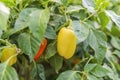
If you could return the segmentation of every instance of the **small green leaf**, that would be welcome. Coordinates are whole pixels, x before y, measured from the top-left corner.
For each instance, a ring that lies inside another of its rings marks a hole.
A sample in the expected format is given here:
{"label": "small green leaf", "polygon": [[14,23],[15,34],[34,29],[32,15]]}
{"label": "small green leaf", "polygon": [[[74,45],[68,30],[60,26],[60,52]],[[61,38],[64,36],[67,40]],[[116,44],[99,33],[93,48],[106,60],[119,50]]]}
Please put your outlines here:
{"label": "small green leaf", "polygon": [[120,28],[120,16],[118,15],[114,12],[110,10],[106,10],[107,15],[108,15],[117,26],[118,27]]}
{"label": "small green leaf", "polygon": [[49,61],[52,67],[55,69],[55,70],[57,74],[60,69],[61,69],[63,62],[63,58],[60,56],[56,54],[56,55],[50,58]]}
{"label": "small green leaf", "polygon": [[78,41],[78,43],[79,43],[85,40],[85,38],[86,40],[89,34],[89,29],[87,24],[80,23],[79,21],[73,21],[72,25],[73,23],[73,29],[77,37]]}
{"label": "small green leaf", "polygon": [[71,3],[71,0],[61,0],[62,4],[66,6],[70,3]]}
{"label": "small green leaf", "polygon": [[117,70],[115,70],[106,64],[105,64],[102,66],[110,72],[107,74],[110,79],[115,80],[120,80],[118,73],[115,71]]}
{"label": "small green leaf", "polygon": [[4,30],[5,32],[7,29],[7,23],[10,13],[10,9],[4,5],[4,4],[0,2],[0,29]]}
{"label": "small green leaf", "polygon": [[23,9],[20,13],[19,16],[15,22],[14,28],[10,29],[3,34],[2,37],[3,38],[7,38],[12,35],[28,27],[28,23],[29,21],[30,15],[32,12],[33,11],[37,9],[35,8],[25,8],[27,9]]}
{"label": "small green leaf", "polygon": [[18,77],[17,73],[14,68],[8,65],[8,61],[5,62],[0,64],[0,80],[19,80]]}
{"label": "small green leaf", "polygon": [[96,5],[96,9],[107,9],[105,8],[109,6],[109,1],[105,0],[94,0]]}
{"label": "small green leaf", "polygon": [[88,75],[86,75],[88,80],[99,80],[97,77],[89,73],[86,74]]}
{"label": "small green leaf", "polygon": [[105,76],[110,72],[102,66],[101,65],[97,65],[90,73],[96,76],[97,77],[103,77]]}
{"label": "small green leaf", "polygon": [[71,6],[67,7],[67,9],[66,13],[70,13],[81,10],[82,9],[84,9],[82,6],[78,5],[74,6]]}
{"label": "small green leaf", "polygon": [[84,70],[88,72],[94,69],[97,65],[98,64],[87,64],[84,68]]}
{"label": "small green leaf", "polygon": [[36,8],[25,8],[27,9],[23,9],[20,13],[19,16],[16,21],[15,24],[14,29],[16,30],[14,31],[19,31],[27,27],[28,27],[29,20],[30,18],[30,14],[34,11],[38,9]]}
{"label": "small green leaf", "polygon": [[57,43],[54,42],[50,43],[47,47],[45,57],[47,59],[48,59],[55,55],[57,53],[56,44]]}
{"label": "small green leaf", "polygon": [[112,35],[115,36],[120,37],[120,28],[116,26],[112,26],[111,31]]}
{"label": "small green leaf", "polygon": [[118,56],[120,59],[120,51],[116,50],[112,53]]}
{"label": "small green leaf", "polygon": [[2,2],[9,7],[13,7],[15,4],[15,0],[0,0]]}
{"label": "small green leaf", "polygon": [[[18,38],[18,44],[19,46],[26,55],[28,55],[32,52],[31,51],[30,45],[31,47],[30,40],[30,35],[26,33],[23,33],[19,35]],[[22,40],[23,39],[25,40]]]}
{"label": "small green leaf", "polygon": [[45,37],[49,39],[56,39],[57,36],[55,30],[50,26],[48,26],[45,33]]}
{"label": "small green leaf", "polygon": [[58,77],[56,80],[81,80],[81,78],[80,74],[76,73],[78,72],[76,71],[69,70],[69,71],[62,72]]}
{"label": "small green leaf", "polygon": [[103,13],[98,14],[100,21],[101,27],[102,29],[106,28],[110,20],[108,16],[107,16],[105,12],[101,12]]}
{"label": "small green leaf", "polygon": [[82,0],[82,5],[86,8],[87,8],[88,11],[92,13],[95,13],[95,4],[93,0]]}
{"label": "small green leaf", "polygon": [[[35,65],[32,69],[31,73],[31,77],[33,80],[46,80],[45,76],[44,67],[43,65],[39,64],[35,64]],[[36,78],[37,78],[38,79],[36,79]]]}
{"label": "small green leaf", "polygon": [[111,42],[112,46],[119,50],[120,50],[120,39],[117,37],[112,36]]}

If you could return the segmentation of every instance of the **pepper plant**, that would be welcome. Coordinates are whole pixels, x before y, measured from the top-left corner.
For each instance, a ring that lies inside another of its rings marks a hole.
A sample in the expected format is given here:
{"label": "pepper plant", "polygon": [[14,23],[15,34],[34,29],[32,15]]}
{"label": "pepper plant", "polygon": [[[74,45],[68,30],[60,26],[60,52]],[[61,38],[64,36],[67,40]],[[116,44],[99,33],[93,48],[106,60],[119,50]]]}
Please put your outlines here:
{"label": "pepper plant", "polygon": [[120,0],[0,0],[0,62],[0,80],[120,80]]}

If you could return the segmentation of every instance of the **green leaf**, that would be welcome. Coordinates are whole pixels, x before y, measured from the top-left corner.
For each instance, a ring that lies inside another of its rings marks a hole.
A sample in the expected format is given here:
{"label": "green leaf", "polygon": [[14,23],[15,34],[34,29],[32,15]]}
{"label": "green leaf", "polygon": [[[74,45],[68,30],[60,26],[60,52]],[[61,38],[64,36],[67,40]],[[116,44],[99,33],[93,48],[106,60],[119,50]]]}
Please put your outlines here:
{"label": "green leaf", "polygon": [[3,38],[7,38],[12,35],[28,27],[29,17],[30,19],[30,14],[35,10],[37,9],[35,8],[25,8],[27,9],[23,9],[20,13],[19,16],[15,22],[14,28],[10,29],[3,34],[2,37]]}
{"label": "green leaf", "polygon": [[120,50],[120,39],[117,37],[112,36],[111,42],[112,46],[119,50]]}
{"label": "green leaf", "polygon": [[[118,6],[115,6],[112,10],[116,12],[116,14],[120,15],[119,11],[120,13],[120,5],[116,5]],[[114,0],[114,2],[115,2],[115,1]]]}
{"label": "green leaf", "polygon": [[73,29],[77,37],[78,41],[78,43],[79,43],[85,40],[85,38],[86,40],[89,34],[89,29],[87,24],[80,23],[79,21],[73,21],[72,25],[73,23]]}
{"label": "green leaf", "polygon": [[61,0],[51,0],[49,1],[55,2],[61,4],[62,4]]}
{"label": "green leaf", "polygon": [[70,4],[72,0],[61,0],[61,1],[64,6],[68,6],[69,2]]}
{"label": "green leaf", "polygon": [[56,39],[57,36],[55,30],[50,26],[48,26],[45,33],[45,37],[49,39]]}
{"label": "green leaf", "polygon": [[81,78],[80,74],[76,73],[78,72],[76,71],[69,70],[69,71],[62,72],[58,77],[56,80],[81,80]]}
{"label": "green leaf", "polygon": [[96,6],[100,6],[101,3],[105,1],[106,0],[94,0],[94,1],[96,5]]}
{"label": "green leaf", "polygon": [[84,68],[85,71],[89,72],[94,69],[97,65],[98,64],[87,64]]}
{"label": "green leaf", "polygon": [[110,20],[108,16],[107,16],[105,12],[101,12],[103,13],[98,14],[100,21],[101,27],[102,29],[106,28]]}
{"label": "green leaf", "polygon": [[55,70],[57,74],[60,69],[61,69],[63,62],[63,58],[60,56],[56,54],[56,55],[50,58],[49,61],[52,67],[55,69]]}
{"label": "green leaf", "polygon": [[86,75],[88,80],[99,80],[97,77],[89,73],[86,74],[88,75]]}
{"label": "green leaf", "polygon": [[111,32],[113,36],[117,36],[120,37],[120,28],[116,26],[112,26],[111,31]]}
{"label": "green leaf", "polygon": [[36,10],[30,14],[30,20],[28,24],[29,26],[29,28],[33,35],[35,37],[40,41],[38,42],[42,42],[42,40],[44,36],[47,26],[49,19],[50,16],[49,9],[45,9],[41,10]]}
{"label": "green leaf", "polygon": [[67,7],[66,13],[70,13],[81,10],[81,9],[85,9],[83,7],[79,5],[74,5],[76,6],[71,6]]}
{"label": "green leaf", "polygon": [[90,33],[88,38],[89,44],[94,50],[95,52],[95,56],[99,64],[100,63],[101,64],[106,54],[107,48],[107,42],[106,44],[107,40],[106,36],[103,32],[96,30],[90,30]]}
{"label": "green leaf", "polygon": [[105,8],[109,6],[109,1],[105,0],[94,0],[96,5],[96,9],[107,9]]}
{"label": "green leaf", "polygon": [[23,9],[22,12],[20,12],[19,16],[16,21],[15,24],[14,29],[16,30],[14,31],[19,31],[27,27],[29,22],[30,16],[30,14],[34,11],[38,9],[36,8],[25,8],[27,9]]}
{"label": "green leaf", "polygon": [[18,77],[18,76],[14,68],[8,65],[8,61],[5,62],[0,64],[0,80],[19,80]]}
{"label": "green leaf", "polygon": [[56,47],[56,42],[54,42],[50,43],[47,47],[45,57],[47,59],[51,58],[53,56],[57,53],[57,48],[56,50],[57,45]]}
{"label": "green leaf", "polygon": [[15,0],[0,0],[2,2],[9,7],[13,7],[15,4]]}
{"label": "green leaf", "polygon": [[[30,45],[31,47],[30,38],[30,34],[24,33],[20,34],[18,37],[18,41],[17,39],[18,43],[19,46],[25,54],[30,56],[30,54],[31,52],[32,54],[31,49]],[[25,40],[22,40],[23,39]]]}
{"label": "green leaf", "polygon": [[10,9],[4,5],[4,4],[0,2],[0,29],[4,30],[5,32],[7,29],[7,22],[9,17],[10,11]]}
{"label": "green leaf", "polygon": [[117,26],[118,27],[120,28],[120,16],[118,15],[114,12],[110,10],[106,10],[107,15],[108,15]]}
{"label": "green leaf", "polygon": [[102,66],[110,72],[107,74],[110,79],[115,80],[120,80],[118,73],[115,71],[117,70],[115,70],[106,64],[105,64]]}
{"label": "green leaf", "polygon": [[82,5],[86,8],[87,8],[88,11],[92,13],[95,13],[95,9],[93,8],[95,8],[95,4],[93,0],[82,0]]}
{"label": "green leaf", "polygon": [[[35,65],[32,69],[31,73],[31,77],[33,80],[46,80],[45,76],[44,67],[43,65],[39,64],[35,64]],[[36,79],[36,78],[37,78],[38,79]]]}
{"label": "green leaf", "polygon": [[120,51],[116,50],[112,53],[118,56],[120,59]]}
{"label": "green leaf", "polygon": [[[19,35],[17,40],[18,42],[18,44],[22,51],[27,55],[28,55],[31,61],[33,60],[34,56],[37,52],[41,43],[39,42],[37,38],[34,37],[34,36],[27,33],[23,33]],[[23,41],[23,39],[24,39],[24,40]]]}
{"label": "green leaf", "polygon": [[110,72],[102,66],[101,65],[97,65],[90,73],[96,76],[97,77],[103,77],[105,76]]}

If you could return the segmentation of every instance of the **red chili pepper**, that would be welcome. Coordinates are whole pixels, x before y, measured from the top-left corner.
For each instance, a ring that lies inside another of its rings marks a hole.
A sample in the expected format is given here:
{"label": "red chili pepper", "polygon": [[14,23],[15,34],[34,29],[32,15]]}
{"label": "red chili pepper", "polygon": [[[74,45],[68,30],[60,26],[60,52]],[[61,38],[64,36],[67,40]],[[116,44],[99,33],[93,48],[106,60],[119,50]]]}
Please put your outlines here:
{"label": "red chili pepper", "polygon": [[44,39],[41,45],[40,46],[40,47],[37,53],[34,57],[34,59],[35,61],[39,59],[40,55],[41,56],[45,49],[47,44],[47,39],[44,38]]}

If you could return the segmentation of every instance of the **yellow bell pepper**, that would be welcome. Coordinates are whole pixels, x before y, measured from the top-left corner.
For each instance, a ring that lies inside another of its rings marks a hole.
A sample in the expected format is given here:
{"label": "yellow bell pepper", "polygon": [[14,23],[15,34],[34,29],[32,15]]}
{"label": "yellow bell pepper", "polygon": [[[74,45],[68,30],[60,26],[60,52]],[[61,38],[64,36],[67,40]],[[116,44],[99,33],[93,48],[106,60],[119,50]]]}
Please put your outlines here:
{"label": "yellow bell pepper", "polygon": [[72,29],[63,27],[59,32],[58,34],[57,43],[57,48],[59,55],[65,58],[66,59],[68,59],[72,57],[75,52],[77,39],[76,38],[74,31]]}

